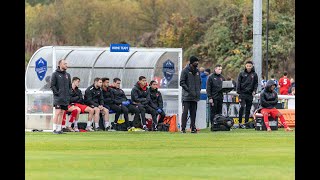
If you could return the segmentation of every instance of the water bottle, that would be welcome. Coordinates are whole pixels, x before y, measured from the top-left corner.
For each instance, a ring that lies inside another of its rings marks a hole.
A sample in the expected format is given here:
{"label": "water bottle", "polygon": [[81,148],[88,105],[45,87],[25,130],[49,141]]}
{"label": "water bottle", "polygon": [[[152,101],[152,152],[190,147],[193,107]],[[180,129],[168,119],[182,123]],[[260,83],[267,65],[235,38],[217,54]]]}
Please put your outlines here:
{"label": "water bottle", "polygon": [[180,130],[180,122],[178,122],[178,130]]}

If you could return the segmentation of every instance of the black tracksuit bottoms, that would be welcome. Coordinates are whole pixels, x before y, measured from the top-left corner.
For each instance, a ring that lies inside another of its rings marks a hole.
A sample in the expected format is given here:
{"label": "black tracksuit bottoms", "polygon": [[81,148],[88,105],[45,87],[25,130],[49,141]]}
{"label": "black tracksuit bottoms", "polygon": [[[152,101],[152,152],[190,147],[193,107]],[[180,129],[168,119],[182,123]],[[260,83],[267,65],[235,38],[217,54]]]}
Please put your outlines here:
{"label": "black tracksuit bottoms", "polygon": [[192,130],[196,129],[195,124],[196,115],[197,107],[197,101],[183,101],[182,106],[183,110],[182,117],[182,122],[181,126],[182,130],[184,130],[186,129],[186,125],[187,121],[188,112],[189,110],[191,122],[190,127]]}

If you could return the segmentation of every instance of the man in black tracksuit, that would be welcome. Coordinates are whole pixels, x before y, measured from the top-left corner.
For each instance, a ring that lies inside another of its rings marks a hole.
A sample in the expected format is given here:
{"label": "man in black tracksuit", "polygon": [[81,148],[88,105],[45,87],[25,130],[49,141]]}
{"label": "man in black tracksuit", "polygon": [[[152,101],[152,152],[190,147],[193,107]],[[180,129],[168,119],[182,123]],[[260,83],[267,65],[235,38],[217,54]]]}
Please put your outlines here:
{"label": "man in black tracksuit", "polygon": [[186,126],[188,111],[190,112],[191,126],[191,133],[197,133],[195,123],[197,107],[197,103],[200,99],[201,83],[200,73],[198,69],[197,68],[199,60],[196,56],[192,56],[188,59],[190,63],[186,65],[186,66],[182,71],[180,77],[180,85],[182,88],[182,100],[183,112],[181,120],[182,120],[181,131],[182,133],[186,133]]}
{"label": "man in black tracksuit", "polygon": [[[86,104],[87,105],[94,109],[94,116],[95,126],[94,131],[99,131],[103,130],[102,128],[99,128],[99,125],[100,113],[102,113],[104,121],[104,131],[105,130],[109,130],[109,110],[102,105],[104,105],[102,89],[101,90],[102,85],[102,81],[101,78],[97,77],[94,80],[94,84],[88,87],[85,91],[84,100]],[[92,131],[91,127],[89,126],[90,127],[87,126],[86,130],[91,131]]]}
{"label": "man in black tracksuit", "polygon": [[[120,88],[121,80],[118,78],[114,78],[113,81],[113,85],[111,86],[110,87],[111,94],[114,106],[110,106],[113,108],[119,107],[121,109],[121,113],[123,113],[125,121],[127,124],[128,130],[131,126],[131,124],[129,122],[128,112],[129,113],[134,113],[134,120],[132,120],[136,122],[139,121],[140,112],[138,108],[130,102],[128,98],[126,97],[125,92],[121,89]],[[115,126],[117,126],[116,124]],[[115,106],[117,107],[114,107]]]}
{"label": "man in black tracksuit", "polygon": [[223,93],[222,88],[222,82],[226,79],[221,75],[222,67],[221,65],[216,65],[214,70],[213,74],[210,75],[207,81],[207,86],[206,90],[209,101],[210,107],[210,112],[211,112],[210,117],[211,127],[214,123],[214,116],[217,114],[222,114]]}
{"label": "man in black tracksuit", "polygon": [[[114,104],[113,99],[113,95],[111,91],[112,88],[109,85],[109,78],[102,78],[102,88],[104,103],[104,107],[105,107],[110,110],[113,110],[115,113],[115,117],[114,124],[116,129],[114,130],[117,130],[117,123],[121,113],[121,107]],[[126,126],[128,127],[128,121],[125,121]]]}
{"label": "man in black tracksuit", "polygon": [[245,65],[245,67],[244,71],[240,73],[238,77],[237,88],[237,92],[239,95],[240,108],[239,113],[239,127],[246,128],[241,124],[242,120],[242,116],[245,107],[245,123],[247,123],[249,119],[250,112],[254,95],[255,95],[258,85],[258,78],[257,74],[254,69],[253,62],[251,61],[247,61]]}
{"label": "man in black tracksuit", "polygon": [[51,87],[50,87],[53,93],[53,105],[55,108],[55,112],[53,120],[53,133],[56,134],[64,134],[61,130],[62,122],[64,111],[67,111],[70,100],[70,96],[72,87],[71,82],[71,78],[70,74],[66,72],[67,68],[67,64],[66,60],[62,59],[58,61],[58,67],[51,77]]}
{"label": "man in black tracksuit", "polygon": [[157,114],[161,115],[160,116],[160,120],[159,118],[158,124],[163,122],[164,119],[166,114],[165,113],[163,110],[163,101],[161,93],[158,89],[157,87],[158,83],[156,81],[152,80],[150,83],[148,90],[149,96],[150,94],[150,99],[149,103],[150,107],[151,107],[156,110]]}
{"label": "man in black tracksuit", "polygon": [[151,114],[153,123],[152,124],[152,130],[156,131],[157,129],[157,112],[153,108],[148,105],[150,100],[150,95],[148,94],[147,87],[147,81],[145,77],[140,75],[139,80],[132,89],[131,92],[131,99],[133,104],[138,106],[139,110],[140,110],[142,125],[143,125],[143,129],[147,131],[149,130],[146,125],[145,113],[147,113]]}

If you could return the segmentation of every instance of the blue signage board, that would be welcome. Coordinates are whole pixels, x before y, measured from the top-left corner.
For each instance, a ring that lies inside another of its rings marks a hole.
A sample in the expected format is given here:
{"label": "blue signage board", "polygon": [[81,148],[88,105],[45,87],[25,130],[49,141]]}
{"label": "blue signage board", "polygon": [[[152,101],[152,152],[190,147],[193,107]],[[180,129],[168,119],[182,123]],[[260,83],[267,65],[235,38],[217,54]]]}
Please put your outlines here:
{"label": "blue signage board", "polygon": [[41,57],[41,58],[38,59],[35,63],[35,70],[40,81],[42,81],[44,78],[47,71],[47,61]]}
{"label": "blue signage board", "polygon": [[129,52],[130,46],[129,44],[111,44],[110,47],[110,52]]}

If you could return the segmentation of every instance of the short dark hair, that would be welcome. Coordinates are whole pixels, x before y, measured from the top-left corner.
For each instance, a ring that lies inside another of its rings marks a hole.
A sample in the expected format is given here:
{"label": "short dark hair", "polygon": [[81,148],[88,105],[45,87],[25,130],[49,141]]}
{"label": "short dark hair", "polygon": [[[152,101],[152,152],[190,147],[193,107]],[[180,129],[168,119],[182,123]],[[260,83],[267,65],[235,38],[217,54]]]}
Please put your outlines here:
{"label": "short dark hair", "polygon": [[269,77],[274,78],[276,76],[273,74]]}
{"label": "short dark hair", "polygon": [[250,60],[248,60],[248,62],[247,60],[245,64],[252,64],[253,66],[253,62]]}
{"label": "short dark hair", "polygon": [[119,77],[118,79],[117,77],[113,79],[113,81],[114,83],[118,81],[121,81]]}
{"label": "short dark hair", "polygon": [[223,67],[222,66],[221,64],[217,64],[216,66],[215,64],[215,68],[219,67]]}
{"label": "short dark hair", "polygon": [[100,77],[96,77],[94,80],[94,82],[97,82],[102,79]]}
{"label": "short dark hair", "polygon": [[77,80],[81,81],[80,80],[80,78],[78,77],[74,77],[72,78],[72,82],[73,82]]}
{"label": "short dark hair", "polygon": [[287,76],[288,73],[286,71],[282,74],[285,76]]}
{"label": "short dark hair", "polygon": [[143,79],[147,79],[145,78],[147,77],[141,76],[139,77],[139,81]]}
{"label": "short dark hair", "polygon": [[102,79],[102,82],[106,82],[105,81],[110,79],[105,77],[100,79]]}
{"label": "short dark hair", "polygon": [[153,80],[151,81],[150,82],[150,86],[157,81]]}

